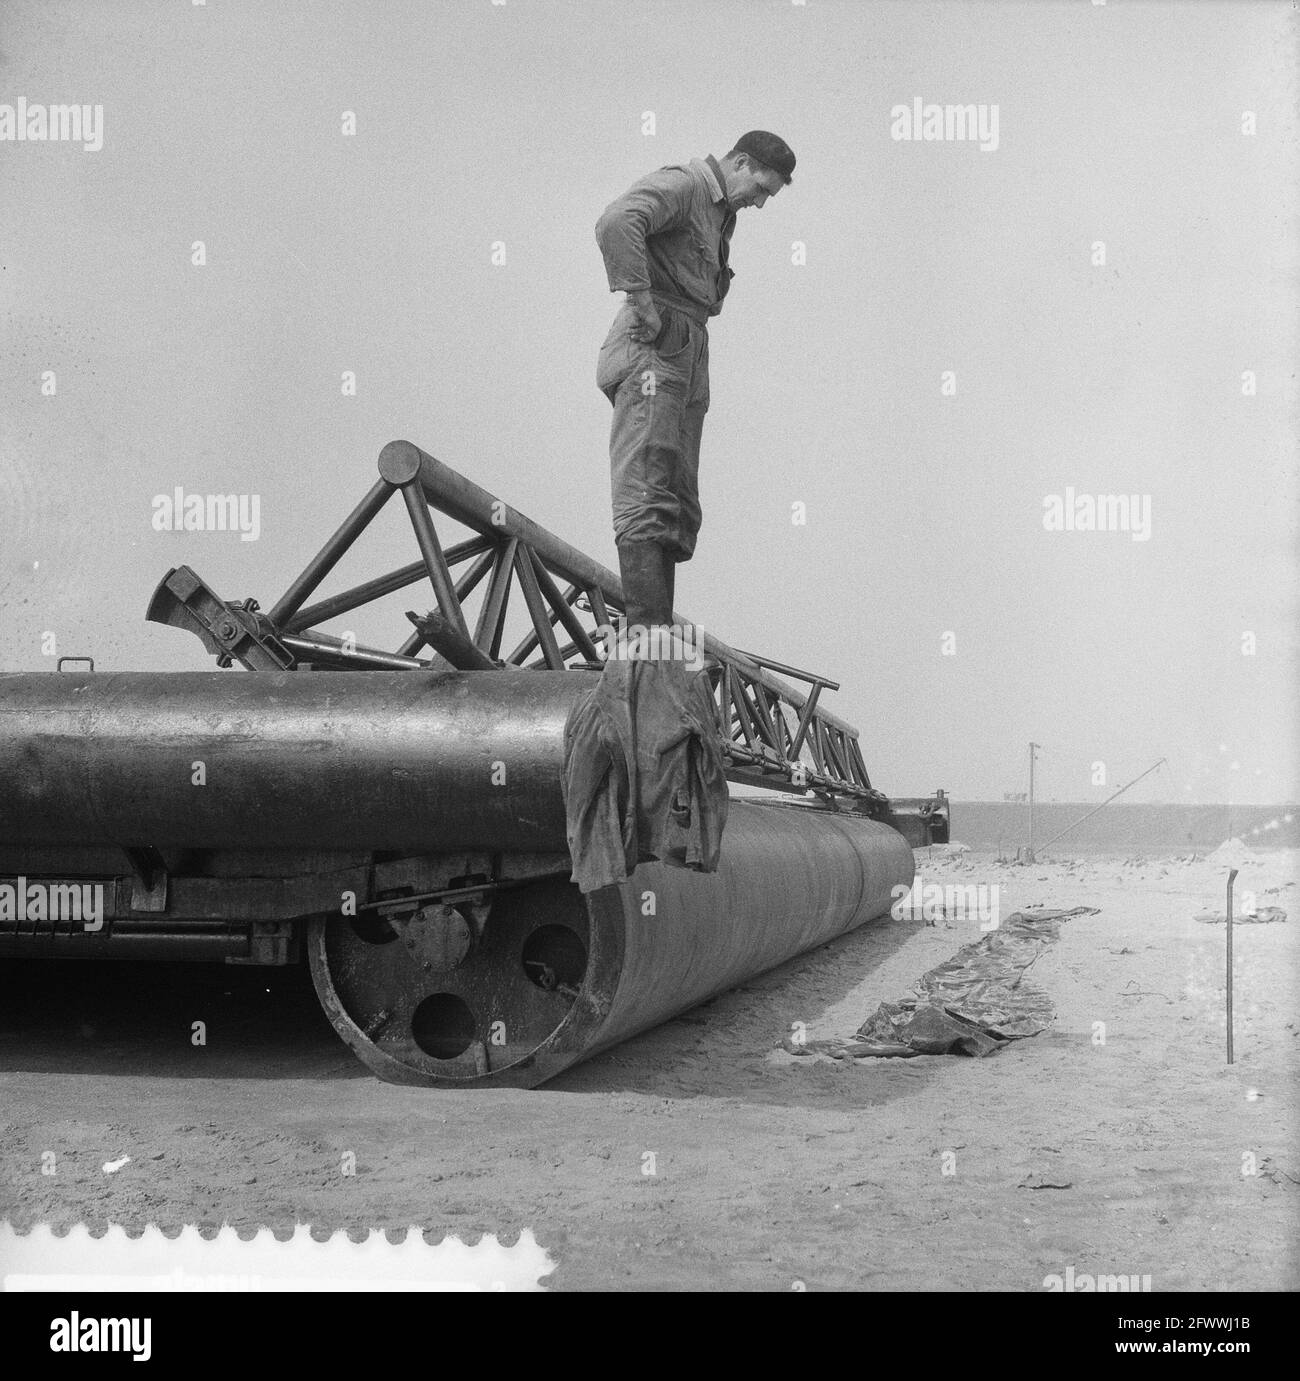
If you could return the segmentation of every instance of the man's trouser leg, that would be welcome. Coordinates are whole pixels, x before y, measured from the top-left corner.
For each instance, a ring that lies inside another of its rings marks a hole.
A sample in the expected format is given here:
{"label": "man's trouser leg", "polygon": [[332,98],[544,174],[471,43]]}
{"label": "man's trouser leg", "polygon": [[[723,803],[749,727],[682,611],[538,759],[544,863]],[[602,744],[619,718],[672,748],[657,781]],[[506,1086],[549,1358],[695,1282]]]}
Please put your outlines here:
{"label": "man's trouser leg", "polygon": [[615,408],[611,432],[611,471],[615,535],[624,567],[623,548],[651,542],[661,548],[659,578],[654,580],[651,560],[629,557],[623,577],[629,622],[672,623],[675,564],[692,556],[701,518],[698,494],[699,440],[708,403],[707,332],[682,314],[671,315],[658,348],[631,343],[617,323],[602,353],[602,366],[609,365],[599,382]]}
{"label": "man's trouser leg", "polygon": [[687,390],[687,402],[682,415],[681,442],[681,460],[676,489],[679,505],[677,547],[665,547],[664,556],[670,623],[675,609],[675,574],[677,562],[691,559],[702,521],[698,489],[698,470],[702,430],[709,403],[708,348],[707,331],[701,330],[702,339]]}

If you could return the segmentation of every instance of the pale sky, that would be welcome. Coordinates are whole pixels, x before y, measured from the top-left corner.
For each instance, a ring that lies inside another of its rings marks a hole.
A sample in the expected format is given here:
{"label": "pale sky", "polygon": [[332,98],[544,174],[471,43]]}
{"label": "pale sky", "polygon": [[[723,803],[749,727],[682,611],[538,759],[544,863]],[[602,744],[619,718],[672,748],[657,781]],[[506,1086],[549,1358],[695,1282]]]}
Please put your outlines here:
{"label": "pale sky", "polygon": [[[826,704],[859,727],[867,768],[886,792],[991,799],[1025,788],[1027,741],[1041,742],[1040,795],[1094,802],[1163,756],[1171,763],[1134,789],[1129,800],[1275,802],[1297,798],[1297,14],[1289,3],[868,3],[864,0],[423,0],[419,3],[142,0],[6,2],[0,8],[0,102],[102,104],[103,147],[0,141],[0,503],[0,670],[52,670],[42,637],[109,670],[211,667],[196,638],[142,621],[151,590],[170,565],[190,564],[228,600],[255,594],[267,607],[372,482],[381,446],[407,437],[612,568],[607,448],[610,407],[594,386],[596,353],[615,310],[592,229],[606,203],[649,169],[726,149],[747,128],[776,130],[799,156],[793,185],[736,226],[733,290],[711,330],[712,398],[700,463],[705,518],[696,559],[679,571],[677,607],[726,642],[839,679]],[[153,497],[184,490],[259,495],[261,535],[154,531]],[[1044,500],[1067,491],[1149,496],[1151,534],[1044,530]],[[998,107],[998,146],[891,138],[892,108],[922,102]],[[392,510],[322,594],[416,558],[411,532]],[[423,592],[401,594],[373,635],[394,648]]]}

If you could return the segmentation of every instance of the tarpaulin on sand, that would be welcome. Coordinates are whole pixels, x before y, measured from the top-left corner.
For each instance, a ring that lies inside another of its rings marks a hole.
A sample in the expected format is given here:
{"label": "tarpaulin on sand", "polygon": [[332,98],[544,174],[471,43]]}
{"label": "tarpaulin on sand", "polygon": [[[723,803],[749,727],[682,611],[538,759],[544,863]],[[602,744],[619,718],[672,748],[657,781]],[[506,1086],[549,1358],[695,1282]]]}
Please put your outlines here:
{"label": "tarpaulin on sand", "polygon": [[584,894],[626,879],[640,862],[660,861],[709,873],[717,869],[729,800],[713,697],[707,672],[680,660],[609,660],[596,687],[572,708],[565,730],[564,789],[567,830],[574,880]]}
{"label": "tarpaulin on sand", "polygon": [[1024,981],[1027,970],[1059,935],[1059,922],[1074,916],[1097,914],[1097,908],[1080,907],[1069,910],[1018,912],[984,937],[961,948],[954,956],[921,977],[914,995],[881,1004],[851,1040],[808,1042],[804,1050],[840,1057],[910,1057],[926,1054],[962,1054],[986,1057],[1012,1040],[1037,1034],[1048,1027],[1055,1011],[1048,995]]}

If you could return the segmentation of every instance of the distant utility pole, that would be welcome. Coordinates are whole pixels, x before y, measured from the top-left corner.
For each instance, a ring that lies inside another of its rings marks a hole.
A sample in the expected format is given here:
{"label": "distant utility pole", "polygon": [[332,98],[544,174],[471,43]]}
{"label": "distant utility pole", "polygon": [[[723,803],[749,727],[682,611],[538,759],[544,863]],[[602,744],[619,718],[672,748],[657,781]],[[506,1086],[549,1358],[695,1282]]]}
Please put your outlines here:
{"label": "distant utility pole", "polygon": [[1035,860],[1034,846],[1034,815],[1035,793],[1034,771],[1037,751],[1043,746],[1030,740],[1029,747],[1029,791],[1028,802],[1029,824],[1028,829],[1029,839],[1028,846],[1024,853],[1023,861],[1028,864],[1033,864]]}

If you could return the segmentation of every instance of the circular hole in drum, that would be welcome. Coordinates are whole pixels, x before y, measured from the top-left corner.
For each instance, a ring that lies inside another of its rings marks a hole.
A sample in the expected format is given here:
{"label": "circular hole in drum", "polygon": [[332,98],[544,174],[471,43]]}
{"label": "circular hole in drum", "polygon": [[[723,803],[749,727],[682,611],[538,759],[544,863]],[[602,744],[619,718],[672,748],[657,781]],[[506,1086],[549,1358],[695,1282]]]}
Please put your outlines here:
{"label": "circular hole in drum", "polygon": [[525,973],[535,985],[548,991],[564,988],[579,989],[585,975],[587,964],[587,950],[580,936],[566,925],[550,924],[538,928],[530,934],[523,948],[522,960]]}
{"label": "circular hole in drum", "polygon": [[412,1036],[419,1048],[431,1057],[439,1059],[453,1059],[464,1053],[475,1039],[476,1030],[473,1012],[462,999],[451,993],[437,993],[424,998],[416,1008],[411,1021]]}
{"label": "circular hole in drum", "polygon": [[385,917],[374,911],[365,911],[349,919],[352,929],[359,939],[368,944],[379,945],[387,944],[397,938],[396,932]]}

